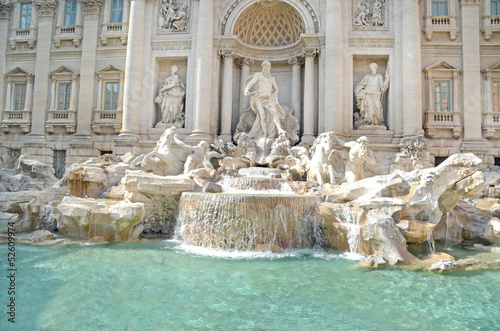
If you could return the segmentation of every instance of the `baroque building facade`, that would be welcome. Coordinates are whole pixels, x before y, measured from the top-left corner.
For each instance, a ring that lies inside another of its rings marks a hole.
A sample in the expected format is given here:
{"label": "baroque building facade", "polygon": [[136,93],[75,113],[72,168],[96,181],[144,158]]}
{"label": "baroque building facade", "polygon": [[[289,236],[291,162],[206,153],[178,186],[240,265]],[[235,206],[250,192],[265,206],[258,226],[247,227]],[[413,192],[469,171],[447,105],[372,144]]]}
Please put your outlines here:
{"label": "baroque building facade", "polygon": [[[423,129],[430,142],[426,161],[437,163],[453,153],[473,152],[488,165],[500,162],[500,0],[151,0],[0,0],[0,58],[1,152],[17,152],[55,165],[58,170],[80,159],[107,153],[123,154],[130,152],[137,155],[151,150],[165,129],[174,125],[185,141],[193,143],[218,136],[229,142],[240,118],[249,108],[249,97],[243,93],[247,77],[260,70],[263,61],[270,61],[279,91],[279,101],[299,120],[301,142],[310,144],[322,132],[332,131],[348,140],[367,135],[380,167],[372,173],[385,171],[403,138]],[[370,75],[380,75],[375,85]]]}

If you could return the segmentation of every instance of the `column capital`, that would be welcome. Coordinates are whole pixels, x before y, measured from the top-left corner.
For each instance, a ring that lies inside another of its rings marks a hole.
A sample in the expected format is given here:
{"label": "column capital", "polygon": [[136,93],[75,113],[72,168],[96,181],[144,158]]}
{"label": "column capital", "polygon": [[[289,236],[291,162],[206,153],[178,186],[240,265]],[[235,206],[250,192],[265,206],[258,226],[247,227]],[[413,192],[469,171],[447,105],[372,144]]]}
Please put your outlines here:
{"label": "column capital", "polygon": [[300,66],[304,64],[304,62],[303,58],[299,57],[292,57],[287,60],[290,65],[295,66]]}
{"label": "column capital", "polygon": [[254,62],[254,60],[250,58],[242,58],[238,59],[238,62],[237,62],[239,66],[251,66]]}
{"label": "column capital", "polygon": [[320,51],[318,48],[309,48],[305,47],[302,49],[302,53],[304,57],[315,57],[319,55]]}
{"label": "column capital", "polygon": [[12,83],[13,79],[12,77],[8,76],[7,78],[7,82],[8,84]]}
{"label": "column capital", "polygon": [[72,73],[71,76],[72,81],[76,81],[78,79],[79,75],[79,73]]}
{"label": "column capital", "polygon": [[35,78],[31,75],[27,76],[27,81],[28,83],[32,83],[34,79]]}
{"label": "column capital", "polygon": [[54,17],[56,8],[57,2],[56,0],[35,0],[35,5],[38,11],[40,17]]}
{"label": "column capital", "polygon": [[84,8],[84,14],[99,14],[100,12],[101,7],[102,3],[102,0],[79,0],[82,4]]}
{"label": "column capital", "polygon": [[233,49],[221,49],[218,51],[218,55],[222,58],[230,57],[234,57],[235,54]]}
{"label": "column capital", "polygon": [[0,0],[0,19],[4,18],[8,19],[10,18],[10,14],[12,7],[11,1],[9,0]]}

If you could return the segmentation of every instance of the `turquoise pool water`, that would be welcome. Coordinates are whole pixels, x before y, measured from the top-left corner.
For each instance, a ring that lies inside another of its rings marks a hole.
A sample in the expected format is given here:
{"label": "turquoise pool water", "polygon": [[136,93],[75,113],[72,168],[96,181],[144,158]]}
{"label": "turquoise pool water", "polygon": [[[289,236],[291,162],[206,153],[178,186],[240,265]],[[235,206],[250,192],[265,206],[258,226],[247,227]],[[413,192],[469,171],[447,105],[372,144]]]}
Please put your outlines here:
{"label": "turquoise pool water", "polygon": [[[500,270],[493,270],[436,274],[425,271],[410,271],[392,267],[383,269],[364,269],[356,267],[357,261],[347,259],[340,254],[308,251],[279,255],[266,254],[222,256],[203,256],[184,249],[174,242],[150,241],[149,242],[56,246],[17,245],[17,315],[15,327],[8,323],[6,313],[1,314],[0,329],[38,330],[182,330],[205,329],[228,330],[405,330],[500,330]],[[7,277],[1,277],[2,306],[6,301]],[[2,261],[4,273],[8,267]],[[5,244],[1,249],[6,255]]]}

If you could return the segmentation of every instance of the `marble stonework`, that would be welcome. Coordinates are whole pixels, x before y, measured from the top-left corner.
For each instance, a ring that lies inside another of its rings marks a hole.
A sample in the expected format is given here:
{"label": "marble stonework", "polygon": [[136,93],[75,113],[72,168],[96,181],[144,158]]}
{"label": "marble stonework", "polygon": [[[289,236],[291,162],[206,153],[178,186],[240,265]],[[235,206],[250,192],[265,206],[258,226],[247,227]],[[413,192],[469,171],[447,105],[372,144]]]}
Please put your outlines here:
{"label": "marble stonework", "polygon": [[[75,22],[64,21],[64,1],[33,1],[31,20],[21,23],[21,2],[2,0],[0,4],[0,41],[0,71],[1,139],[0,152],[19,151],[43,162],[54,163],[54,156],[63,150],[68,165],[80,159],[111,152],[122,155],[128,152],[138,155],[151,153],[167,125],[156,126],[165,117],[166,122],[173,122],[168,116],[161,116],[159,105],[154,101],[175,65],[185,87],[182,111],[183,123],[177,126],[177,135],[189,145],[194,146],[203,140],[212,141],[216,136],[229,143],[236,132],[240,117],[251,109],[251,97],[244,94],[246,79],[262,71],[262,63],[269,60],[278,90],[277,98],[283,107],[298,120],[298,140],[309,148],[322,133],[333,131],[340,138],[350,142],[366,135],[376,160],[382,160],[366,176],[387,173],[400,149],[400,141],[422,130],[430,143],[422,157],[427,164],[456,153],[471,152],[481,158],[484,165],[492,165],[500,154],[500,126],[495,113],[499,74],[500,30],[491,14],[490,1],[469,1],[449,0],[449,16],[433,17],[432,1],[360,0],[321,1],[317,0],[127,0],[118,14],[114,13],[110,0],[77,1]],[[371,125],[355,126],[355,115],[358,111],[355,88],[368,72],[369,63],[376,63],[385,83],[385,72],[390,78],[390,84],[382,94],[382,119]],[[75,109],[64,106],[62,90],[64,85]],[[57,76],[59,67],[65,67],[73,76]],[[25,101],[17,102],[16,91],[23,95]],[[445,113],[438,109],[439,104],[452,110]]]}

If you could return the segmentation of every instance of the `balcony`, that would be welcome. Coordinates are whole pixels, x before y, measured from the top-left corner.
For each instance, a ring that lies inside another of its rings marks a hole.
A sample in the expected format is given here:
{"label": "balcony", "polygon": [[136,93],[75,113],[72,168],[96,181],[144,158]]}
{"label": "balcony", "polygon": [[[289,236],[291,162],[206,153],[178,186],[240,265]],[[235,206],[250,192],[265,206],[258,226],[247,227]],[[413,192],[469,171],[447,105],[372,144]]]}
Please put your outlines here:
{"label": "balcony", "polygon": [[487,112],[483,114],[483,127],[482,125],[484,137],[488,139],[492,138],[495,134],[496,130],[500,130],[500,113],[496,112]]}
{"label": "balcony", "polygon": [[95,110],[94,115],[94,120],[92,124],[93,131],[96,133],[101,133],[103,127],[112,127],[115,133],[119,133],[121,131],[122,119],[122,110]]}
{"label": "balcony", "polygon": [[48,118],[45,124],[46,129],[48,133],[54,133],[56,127],[64,127],[68,133],[74,133],[76,128],[76,110],[48,110]]}
{"label": "balcony", "polygon": [[12,50],[16,50],[17,44],[22,43],[27,43],[30,49],[32,49],[35,47],[36,39],[35,34],[36,36],[36,28],[14,28],[12,29],[11,38],[9,39],[9,43]]}
{"label": "balcony", "polygon": [[490,40],[492,34],[496,32],[500,32],[500,16],[484,16],[483,19],[483,28],[481,31],[485,40]]}
{"label": "balcony", "polygon": [[79,47],[82,38],[81,25],[74,25],[72,26],[57,26],[54,38],[54,44],[56,48],[60,48],[61,41],[72,41],[75,47]]}
{"label": "balcony", "polygon": [[450,34],[450,40],[456,40],[459,30],[457,26],[457,16],[425,16],[424,19],[425,23],[425,27],[423,30],[426,40],[430,41],[432,39],[432,35],[437,32],[444,32]]}
{"label": "balcony", "polygon": [[462,131],[462,127],[460,119],[460,112],[452,112],[438,111],[440,112],[432,111],[426,111],[426,123],[424,126],[427,136],[431,138],[435,135],[436,131],[441,130],[451,130],[452,132],[453,138],[459,138]]}
{"label": "balcony", "polygon": [[5,110],[3,113],[3,119],[0,124],[0,127],[2,131],[7,133],[11,131],[11,127],[15,126],[19,126],[24,133],[29,133],[31,125],[31,110]]}
{"label": "balcony", "polygon": [[122,45],[127,45],[128,29],[128,23],[106,23],[108,24],[103,24],[102,28],[102,32],[100,36],[101,42],[103,46],[107,45],[108,39],[112,39],[112,38],[121,40]]}

